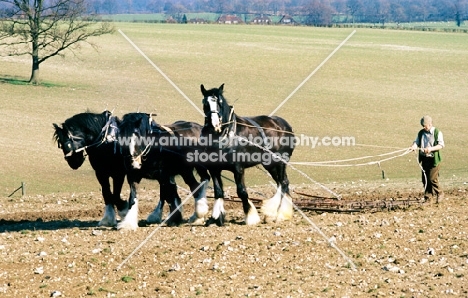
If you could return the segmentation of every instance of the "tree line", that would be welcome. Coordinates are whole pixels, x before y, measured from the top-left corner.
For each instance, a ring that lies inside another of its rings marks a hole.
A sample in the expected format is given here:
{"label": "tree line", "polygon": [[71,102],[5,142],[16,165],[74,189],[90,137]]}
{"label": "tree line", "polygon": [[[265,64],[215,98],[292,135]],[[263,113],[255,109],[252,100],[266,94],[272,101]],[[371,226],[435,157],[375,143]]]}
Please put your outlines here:
{"label": "tree line", "polygon": [[171,15],[180,15],[186,13],[199,13],[206,12],[222,14],[251,14],[280,15],[303,16],[307,23],[314,24],[351,23],[358,22],[362,23],[413,22],[440,21],[455,21],[459,27],[468,16],[468,0],[88,0],[90,12],[97,14],[155,13],[163,13]]}

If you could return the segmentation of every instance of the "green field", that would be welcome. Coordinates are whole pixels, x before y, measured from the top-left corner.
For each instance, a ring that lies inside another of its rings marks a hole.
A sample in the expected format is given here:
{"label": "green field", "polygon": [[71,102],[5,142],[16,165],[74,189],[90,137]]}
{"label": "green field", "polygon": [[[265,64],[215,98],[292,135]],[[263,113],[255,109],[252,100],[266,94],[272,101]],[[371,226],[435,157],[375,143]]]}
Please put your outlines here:
{"label": "green field", "polygon": [[[357,146],[321,146],[317,148],[298,147],[291,161],[317,162],[371,156],[409,147],[420,128],[419,120],[425,113],[433,116],[435,125],[443,131],[447,146],[443,152],[442,181],[467,178],[468,140],[464,131],[468,116],[466,107],[468,92],[468,41],[466,34],[433,32],[358,29],[354,35],[309,81],[304,84],[276,114],[288,119],[297,134],[320,137],[353,136]],[[41,65],[42,86],[31,86],[21,83],[29,78],[31,65],[28,57],[0,57],[0,196],[7,196],[24,181],[27,185],[27,194],[45,194],[71,192],[99,192],[99,185],[88,162],[76,172],[70,169],[52,140],[52,123],[62,123],[66,118],[88,109],[98,112],[109,108],[118,116],[135,111],[157,112],[159,123],[169,123],[181,119],[203,122],[203,117],[117,32],[94,40],[99,47],[97,52],[87,45],[74,55],[69,54],[64,58],[54,58]],[[240,116],[270,114],[354,29],[266,26],[173,25],[165,24],[116,23],[116,28],[121,30],[201,109],[200,83],[209,88],[225,83],[225,95]],[[363,180],[382,182],[381,170],[375,165],[338,168],[328,167],[296,166],[315,180],[329,187],[335,182],[340,183]],[[403,181],[420,187],[418,166],[412,153],[380,164],[390,180],[384,182]],[[267,184],[266,174],[256,169],[248,170],[247,185]],[[289,173],[292,185],[309,184],[308,180],[290,168]],[[144,187],[158,187],[156,182],[145,182]],[[378,156],[358,162],[376,161]]]}

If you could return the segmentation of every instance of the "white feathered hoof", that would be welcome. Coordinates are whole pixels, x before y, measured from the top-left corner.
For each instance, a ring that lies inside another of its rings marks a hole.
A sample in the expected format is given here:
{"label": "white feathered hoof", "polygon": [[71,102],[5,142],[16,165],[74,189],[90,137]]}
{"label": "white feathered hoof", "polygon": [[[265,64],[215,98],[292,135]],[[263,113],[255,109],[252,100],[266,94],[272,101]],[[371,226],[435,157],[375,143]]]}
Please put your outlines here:
{"label": "white feathered hoof", "polygon": [[293,216],[293,207],[291,198],[288,196],[286,195],[282,198],[281,203],[281,204],[278,210],[277,221],[291,220]]}
{"label": "white feathered hoof", "polygon": [[188,222],[191,224],[197,225],[204,224],[205,219],[204,221],[206,215],[208,214],[209,208],[206,198],[201,198],[195,202],[195,211],[193,215],[189,218]]}
{"label": "white feathered hoof", "polygon": [[225,213],[220,213],[218,217],[216,218],[210,217],[206,223],[205,224],[206,227],[211,226],[209,225],[215,224],[220,227],[223,226],[224,226],[225,218]]}
{"label": "white feathered hoof", "polygon": [[271,198],[267,200],[264,200],[261,208],[261,212],[264,217],[264,221],[267,223],[275,221],[277,217],[279,208],[281,203],[281,194],[282,196],[281,188],[282,187],[278,186],[275,195]]}
{"label": "white feathered hoof", "polygon": [[197,218],[203,218],[208,214],[209,210],[207,199],[203,197],[203,198],[198,199],[195,204],[195,211],[194,216],[195,214]]}
{"label": "white feathered hoof", "polygon": [[224,225],[225,217],[226,213],[224,207],[224,199],[222,198],[217,198],[219,199],[215,199],[215,201],[213,205],[212,215],[205,224],[205,226],[210,226],[211,224],[215,224],[219,226],[223,226]]}
{"label": "white feathered hoof", "polygon": [[120,230],[130,230],[134,231],[138,229],[138,201],[136,200],[135,199],[135,203],[128,212],[124,219],[122,221],[117,224],[117,229]]}
{"label": "white feathered hoof", "polygon": [[128,220],[124,220],[124,221],[119,222],[116,229],[121,230],[136,231],[138,228],[138,223],[136,222],[132,222]]}
{"label": "white feathered hoof", "polygon": [[248,225],[256,225],[260,223],[261,221],[261,220],[256,209],[256,208],[250,200],[249,201],[250,209],[245,218],[245,224]]}

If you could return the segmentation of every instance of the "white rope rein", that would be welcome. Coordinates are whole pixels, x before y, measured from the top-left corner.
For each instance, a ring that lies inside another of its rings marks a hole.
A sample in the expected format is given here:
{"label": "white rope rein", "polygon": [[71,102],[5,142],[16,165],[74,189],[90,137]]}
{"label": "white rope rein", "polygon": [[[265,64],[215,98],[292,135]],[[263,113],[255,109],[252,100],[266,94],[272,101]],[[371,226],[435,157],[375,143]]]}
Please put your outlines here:
{"label": "white rope rein", "polygon": [[[411,152],[412,151],[408,148],[399,149],[397,147],[392,147],[372,145],[362,144],[358,144],[356,145],[366,147],[389,148],[398,149],[394,151],[386,153],[375,155],[365,156],[353,158],[338,160],[331,160],[319,162],[289,162],[288,165],[300,165],[320,167],[356,167],[373,165],[377,164],[382,170],[380,163],[391,160],[396,158],[401,157]],[[397,155],[386,158],[380,159],[375,161],[371,161],[363,163],[353,164],[336,164],[341,163],[360,160],[373,158],[380,157],[397,154],[398,153],[402,153]],[[275,131],[289,134],[293,134],[293,132],[267,127],[260,126],[262,129]],[[236,122],[237,124],[248,127],[257,128],[254,126],[249,124]],[[226,122],[222,124],[224,125],[229,124],[233,121]]]}
{"label": "white rope rein", "polygon": [[[422,166],[421,162],[419,158],[419,154],[416,150],[415,152],[416,156],[416,161],[418,165],[421,170],[424,177],[423,188],[424,192],[426,189],[426,187],[428,183],[428,181],[426,173],[423,167]],[[421,149],[419,148],[418,148],[419,150]]]}
{"label": "white rope rein", "polygon": [[[313,166],[332,167],[343,167],[362,166],[366,166],[370,165],[379,164],[382,162],[391,160],[405,155],[411,152],[411,150],[407,148],[402,149],[387,153],[371,156],[367,156],[348,159],[342,160],[336,160],[320,162],[290,162],[290,164],[301,165]],[[359,160],[385,156],[392,155],[400,152],[402,153],[394,156],[373,161],[363,163],[353,164],[335,164],[340,163]]]}

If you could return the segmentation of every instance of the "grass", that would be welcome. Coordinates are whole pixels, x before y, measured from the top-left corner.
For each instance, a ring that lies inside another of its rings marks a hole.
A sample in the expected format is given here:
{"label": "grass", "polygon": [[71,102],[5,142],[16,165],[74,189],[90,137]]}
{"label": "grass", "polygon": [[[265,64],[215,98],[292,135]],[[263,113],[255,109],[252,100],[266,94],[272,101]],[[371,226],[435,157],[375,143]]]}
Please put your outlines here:
{"label": "grass", "polygon": [[[277,113],[289,121],[297,134],[321,137],[354,136],[358,145],[350,147],[338,146],[298,147],[291,161],[326,161],[371,156],[409,147],[420,128],[419,119],[425,114],[430,114],[444,135],[447,146],[443,151],[442,182],[454,179],[466,179],[467,140],[463,131],[468,114],[464,107],[466,102],[468,58],[466,34],[454,33],[358,29],[355,34],[314,76],[299,89]],[[50,59],[41,66],[41,77],[46,85],[32,86],[23,83],[30,74],[30,61],[25,57],[0,58],[0,151],[2,155],[0,170],[0,195],[6,196],[25,181],[28,194],[40,194],[99,191],[99,185],[88,162],[77,171],[71,170],[65,162],[61,152],[52,141],[52,123],[62,123],[66,118],[88,109],[99,112],[105,109],[113,110],[119,116],[137,110],[157,113],[159,123],[170,123],[180,119],[202,122],[203,117],[118,33],[92,40],[100,47],[97,52],[85,44],[76,55]],[[225,95],[239,115],[270,114],[354,29],[265,26],[238,26],[117,23],[118,27],[200,108],[200,83],[209,88],[225,84]],[[390,180],[413,184],[420,189],[419,169],[412,154],[377,165],[343,168],[296,166],[314,180],[332,187],[336,183],[364,180],[382,183],[381,168]],[[259,169],[247,170],[247,182],[249,186],[268,183],[266,177]],[[293,170],[289,170],[291,184],[312,183]],[[145,181],[142,187],[157,187],[157,183]]]}
{"label": "grass", "polygon": [[[27,80],[22,79],[24,78],[16,78],[2,77],[4,78],[0,78],[0,83],[4,83],[14,85],[24,85],[22,86],[33,85]],[[57,84],[52,82],[38,82],[40,83],[36,84],[37,86],[50,87],[59,87],[61,86]]]}

